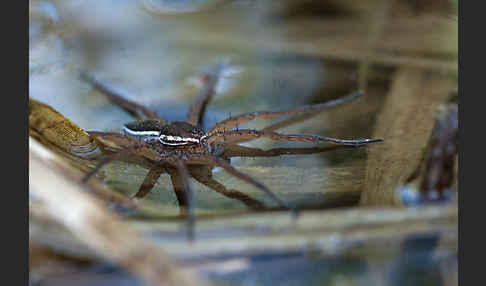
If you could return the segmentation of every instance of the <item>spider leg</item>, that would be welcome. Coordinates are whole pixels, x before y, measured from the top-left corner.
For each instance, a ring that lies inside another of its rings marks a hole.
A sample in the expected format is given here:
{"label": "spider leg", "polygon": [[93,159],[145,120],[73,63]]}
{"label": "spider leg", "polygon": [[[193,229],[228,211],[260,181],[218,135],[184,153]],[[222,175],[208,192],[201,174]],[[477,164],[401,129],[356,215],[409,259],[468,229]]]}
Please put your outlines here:
{"label": "spider leg", "polygon": [[300,113],[314,113],[321,110],[339,105],[348,102],[360,97],[364,94],[361,92],[355,92],[350,95],[326,102],[320,104],[308,105],[289,110],[272,112],[270,111],[262,111],[247,113],[232,117],[219,122],[209,129],[207,133],[211,134],[231,129],[236,126],[256,118],[265,118],[269,119]]}
{"label": "spider leg", "polygon": [[145,142],[139,139],[131,138],[131,137],[116,133],[111,133],[92,131],[87,132],[100,141],[108,147],[118,149],[122,149],[123,152],[128,149],[135,152],[142,157],[157,162],[161,160],[160,155],[157,150],[150,146]]}
{"label": "spider leg", "polygon": [[300,122],[304,121],[310,118],[311,118],[319,113],[319,111],[316,111],[316,112],[304,114],[297,115],[282,121],[273,124],[266,127],[261,130],[266,131],[273,131],[286,127],[290,125],[296,124]]}
{"label": "spider leg", "polygon": [[215,191],[227,197],[232,199],[236,199],[240,201],[250,208],[256,210],[261,210],[265,209],[264,204],[255,199],[243,193],[236,190],[228,190],[224,185],[212,178],[212,174],[211,169],[206,166],[194,166],[189,169],[190,174],[199,182],[210,188]]}
{"label": "spider leg", "polygon": [[206,107],[209,101],[215,93],[215,88],[220,76],[220,72],[222,67],[218,66],[212,71],[205,72],[201,75],[204,79],[204,86],[198,96],[196,100],[190,107],[185,121],[193,125],[202,125]]}
{"label": "spider leg", "polygon": [[223,168],[226,172],[248,183],[253,185],[262,191],[266,194],[280,206],[284,208],[292,211],[295,216],[298,214],[297,210],[289,205],[284,201],[279,198],[264,185],[245,174],[240,172],[234,168],[226,161],[214,156],[208,155],[203,155],[196,154],[188,156],[191,162],[196,162],[212,166],[219,167]]}
{"label": "spider leg", "polygon": [[82,180],[82,182],[85,182],[105,165],[113,161],[118,160],[124,161],[125,157],[131,154],[137,155],[153,161],[160,161],[161,159],[160,154],[155,150],[147,146],[145,142],[135,140],[137,143],[122,150],[110,156],[103,159],[98,163],[96,167],[87,174],[85,176]]}
{"label": "spider leg", "polygon": [[235,130],[228,132],[215,134],[210,138],[211,142],[217,142],[230,143],[242,140],[254,139],[263,137],[274,140],[289,141],[317,142],[327,142],[335,144],[343,145],[347,145],[357,147],[371,143],[382,142],[384,139],[361,139],[351,140],[336,138],[320,136],[308,135],[285,135],[270,131],[260,131],[254,130],[244,129],[242,130]]}
{"label": "spider leg", "polygon": [[111,101],[123,109],[130,114],[142,120],[149,119],[157,119],[167,123],[167,121],[158,115],[154,112],[143,106],[127,99],[126,99],[113,90],[111,89],[101,82],[84,72],[81,74],[81,78],[86,81],[93,85],[93,87],[102,93]]}
{"label": "spider leg", "polygon": [[194,241],[194,234],[195,216],[193,200],[193,193],[189,183],[189,174],[188,169],[186,165],[183,160],[176,158],[168,162],[177,169],[175,170],[168,168],[167,170],[169,173],[172,181],[173,187],[177,197],[179,204],[180,209],[182,214],[186,214],[187,218],[188,228],[188,237],[190,241]]}
{"label": "spider leg", "polygon": [[299,148],[276,148],[267,150],[263,150],[258,148],[254,148],[243,146],[230,144],[225,147],[224,155],[231,158],[232,157],[271,157],[285,155],[313,154],[318,153],[322,153],[335,150],[354,147],[355,146],[342,145],[326,147]]}
{"label": "spider leg", "polygon": [[166,172],[166,170],[165,166],[157,165],[155,165],[150,169],[145,178],[142,184],[137,192],[132,198],[135,198],[140,199],[146,196],[153,188],[155,184],[161,175],[161,174]]}
{"label": "spider leg", "polygon": [[180,210],[180,215],[184,216],[185,215],[187,214],[186,207],[187,209],[187,201],[186,197],[184,193],[184,185],[179,174],[176,169],[170,168],[168,168],[167,171],[170,176],[173,187],[174,192],[176,196],[177,200]]}
{"label": "spider leg", "polygon": [[94,137],[100,141],[105,145],[106,145],[110,147],[123,148],[127,148],[136,144],[139,142],[138,140],[118,133],[104,132],[92,131],[88,131],[89,134]]}
{"label": "spider leg", "polygon": [[266,127],[261,130],[263,131],[273,131],[304,121],[311,118],[316,115],[321,111],[319,110],[309,113],[300,114],[273,124]]}
{"label": "spider leg", "polygon": [[81,182],[85,183],[105,165],[111,162],[116,160],[120,160],[140,147],[141,146],[137,145],[123,150],[103,159],[99,162],[98,162],[97,166],[84,176]]}

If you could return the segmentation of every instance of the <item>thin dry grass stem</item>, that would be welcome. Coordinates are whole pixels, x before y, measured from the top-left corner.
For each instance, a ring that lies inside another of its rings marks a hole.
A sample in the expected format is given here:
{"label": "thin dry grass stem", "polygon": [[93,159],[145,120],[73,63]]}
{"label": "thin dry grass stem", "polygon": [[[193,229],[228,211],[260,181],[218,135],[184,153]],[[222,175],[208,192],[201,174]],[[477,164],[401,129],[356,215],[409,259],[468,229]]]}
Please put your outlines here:
{"label": "thin dry grass stem", "polygon": [[366,55],[361,63],[358,71],[359,79],[358,85],[360,90],[366,92],[367,88],[368,76],[368,71],[370,68],[370,62],[373,60],[370,57],[371,53],[375,50],[378,42],[382,37],[385,30],[386,25],[389,21],[391,9],[393,5],[394,0],[375,0],[375,9],[373,9],[372,18],[370,21],[371,23],[369,31],[369,35],[366,40],[365,47]]}
{"label": "thin dry grass stem", "polygon": [[[274,252],[280,252],[302,251],[319,249],[325,253],[335,253],[345,249],[359,248],[360,243],[377,239],[391,240],[396,239],[402,239],[417,233],[433,233],[445,235],[453,245],[457,231],[457,206],[451,205],[442,205],[417,208],[405,208],[401,209],[391,208],[357,208],[310,211],[303,211],[296,223],[284,212],[268,213],[216,218],[209,220],[199,220],[198,225],[198,233],[203,235],[194,248],[188,249],[178,240],[174,238],[174,234],[166,223],[160,223],[134,222],[136,228],[144,232],[150,233],[160,240],[165,241],[171,246],[169,251],[182,256],[200,257],[206,255],[236,254],[241,255],[263,251]],[[183,237],[184,233],[180,232],[178,237]]]}
{"label": "thin dry grass stem", "polygon": [[[458,33],[457,24],[446,18],[432,15],[422,15],[418,16],[400,16],[394,17],[387,22],[385,27],[378,29],[381,24],[378,19],[375,38],[368,39],[369,34],[361,18],[327,19],[329,18],[306,20],[289,20],[281,24],[281,29],[286,31],[286,41],[247,40],[248,36],[244,34],[234,34],[230,36],[224,33],[207,31],[202,39],[199,34],[192,34],[179,40],[188,46],[194,46],[217,47],[223,49],[237,46],[243,51],[258,51],[264,54],[298,55],[356,63],[367,61],[371,64],[393,67],[412,67],[454,74],[458,72],[457,53]],[[372,50],[363,49],[363,45],[368,42],[373,44],[376,49]]]}
{"label": "thin dry grass stem", "polygon": [[[381,53],[403,55],[412,55],[453,56],[458,54],[457,39],[457,23],[447,18],[433,15],[420,15],[412,16],[398,15],[388,16],[388,21],[383,29],[382,33],[375,43],[376,51]],[[320,19],[308,19],[292,20],[285,23],[289,40],[307,40],[311,43],[316,44],[320,43],[324,49],[340,45],[345,49],[358,49],[363,50],[373,27],[368,24],[361,19],[353,18],[341,18],[333,19],[324,18]],[[332,36],[335,42],[325,44],[325,40],[331,40]]]}
{"label": "thin dry grass stem", "polygon": [[44,204],[47,215],[70,231],[82,242],[107,259],[113,261],[144,280],[150,285],[198,285],[202,283],[195,283],[195,278],[192,273],[182,272],[179,268],[168,256],[165,252],[157,248],[115,215],[104,207],[102,202],[84,191],[80,184],[64,176],[61,171],[55,169],[43,161],[47,154],[56,156],[41,145],[31,139],[29,143],[29,168],[30,192]]}
{"label": "thin dry grass stem", "polygon": [[368,158],[364,189],[361,199],[361,205],[401,205],[401,199],[396,196],[396,188],[402,185],[413,174],[423,158],[423,154],[433,127],[436,108],[441,104],[445,102],[456,85],[453,79],[436,74],[416,69],[402,68],[397,71],[381,112],[378,117],[373,136],[378,136],[386,139],[383,143],[368,147]]}
{"label": "thin dry grass stem", "polygon": [[[286,211],[229,216],[223,216],[198,220],[198,242],[188,248],[187,239],[187,234],[179,228],[179,222],[161,221],[131,221],[130,225],[140,233],[152,238],[166,251],[175,257],[190,258],[215,257],[219,255],[235,255],[244,256],[250,254],[265,252],[286,253],[298,251],[314,251],[319,250],[321,254],[335,254],[340,251],[349,250],[359,251],[362,247],[363,243],[375,241],[376,239],[388,241],[405,239],[418,234],[431,234],[440,235],[444,249],[454,249],[457,244],[457,232],[458,210],[457,206],[453,204],[405,208],[348,208],[344,209],[303,211],[298,220],[294,222]],[[84,246],[75,240],[70,244],[62,244],[57,241],[50,240],[43,243],[50,247],[53,243],[59,249],[64,248],[66,252],[73,251],[82,251]],[[53,226],[43,226],[41,231],[49,231]],[[69,240],[70,234],[66,232],[62,239]],[[78,255],[82,257],[86,250]],[[184,265],[185,269],[191,265]]]}

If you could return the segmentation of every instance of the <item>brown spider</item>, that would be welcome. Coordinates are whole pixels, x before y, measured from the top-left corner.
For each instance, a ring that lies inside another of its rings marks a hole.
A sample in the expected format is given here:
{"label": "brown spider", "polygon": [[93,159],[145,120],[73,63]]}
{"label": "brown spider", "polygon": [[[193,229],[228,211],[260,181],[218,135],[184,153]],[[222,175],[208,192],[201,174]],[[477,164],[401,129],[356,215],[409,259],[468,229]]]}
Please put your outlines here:
{"label": "brown spider", "polygon": [[228,197],[238,199],[253,209],[264,209],[262,203],[238,191],[226,189],[223,185],[212,178],[212,169],[219,166],[232,175],[256,187],[265,193],[281,207],[292,210],[295,215],[296,209],[279,198],[265,186],[247,175],[238,171],[230,165],[230,157],[274,156],[296,154],[308,154],[329,151],[337,148],[284,148],[265,150],[237,145],[237,143],[263,137],[276,140],[315,142],[327,142],[337,144],[341,147],[356,147],[383,141],[383,139],[365,139],[349,140],[309,135],[285,135],[271,131],[294,123],[305,118],[292,118],[272,125],[262,130],[238,129],[238,125],[256,118],[274,118],[296,114],[305,114],[312,115],[324,109],[339,105],[362,96],[360,92],[324,103],[304,106],[284,111],[264,111],[247,113],[225,119],[217,123],[206,131],[201,126],[207,104],[213,95],[221,70],[221,66],[217,66],[203,74],[205,85],[195,102],[190,107],[185,122],[177,121],[169,123],[154,112],[136,103],[123,98],[98,81],[83,73],[82,77],[107,96],[110,100],[141,120],[123,125],[124,134],[99,132],[90,132],[94,137],[113,142],[125,149],[100,161],[96,167],[83,178],[85,182],[104,165],[114,160],[122,160],[127,154],[134,154],[150,161],[152,165],[134,198],[141,198],[148,194],[162,173],[169,173],[181,212],[187,214],[191,239],[194,223],[193,196],[188,179],[190,175],[201,183]]}

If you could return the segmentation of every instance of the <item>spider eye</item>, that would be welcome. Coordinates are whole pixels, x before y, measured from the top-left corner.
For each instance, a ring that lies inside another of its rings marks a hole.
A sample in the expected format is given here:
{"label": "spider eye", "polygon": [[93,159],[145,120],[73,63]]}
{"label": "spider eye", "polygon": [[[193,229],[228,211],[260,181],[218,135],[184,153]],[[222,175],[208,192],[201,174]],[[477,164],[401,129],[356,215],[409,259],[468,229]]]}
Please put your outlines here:
{"label": "spider eye", "polygon": [[193,134],[195,135],[199,133],[199,130],[197,129],[193,129],[192,131],[192,135]]}

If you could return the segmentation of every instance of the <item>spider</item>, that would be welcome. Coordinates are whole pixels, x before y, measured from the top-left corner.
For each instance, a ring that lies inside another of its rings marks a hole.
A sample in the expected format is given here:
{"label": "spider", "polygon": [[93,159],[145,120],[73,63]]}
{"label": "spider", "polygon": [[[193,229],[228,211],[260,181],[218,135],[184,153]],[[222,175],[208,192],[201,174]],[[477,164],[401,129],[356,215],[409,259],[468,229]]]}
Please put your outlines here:
{"label": "spider", "polygon": [[[297,209],[278,197],[264,185],[230,165],[230,157],[273,156],[325,152],[341,147],[357,147],[372,143],[384,141],[381,139],[362,139],[350,140],[310,135],[290,135],[282,134],[272,131],[305,119],[302,114],[312,116],[318,112],[356,99],[363,95],[361,92],[355,92],[350,95],[319,104],[309,105],[282,111],[262,111],[247,113],[227,118],[215,124],[206,131],[202,126],[206,106],[212,97],[222,69],[221,65],[217,65],[203,74],[204,86],[188,111],[186,121],[168,122],[153,111],[137,103],[126,99],[107,87],[103,83],[84,73],[81,74],[82,78],[92,84],[94,88],[106,95],[107,98],[140,120],[123,125],[123,134],[91,131],[90,134],[99,139],[113,142],[122,147],[122,150],[101,160],[83,179],[84,183],[103,166],[114,160],[122,160],[127,155],[131,154],[149,161],[151,165],[149,171],[134,198],[141,199],[151,191],[161,174],[166,173],[170,175],[174,191],[182,214],[187,216],[189,228],[189,237],[193,238],[194,218],[193,195],[189,182],[189,176],[212,189],[228,197],[240,200],[251,209],[261,210],[265,207],[262,203],[239,191],[226,189],[223,185],[212,178],[212,168],[220,167],[230,174],[256,187],[267,195],[282,208],[290,210],[296,215]],[[261,137],[276,140],[314,142],[326,142],[338,145],[334,147],[323,148],[284,148],[265,150],[241,146],[236,144]],[[276,118],[296,114],[301,114],[300,118],[295,117],[279,122],[261,130],[238,129],[238,125],[257,118]]]}

